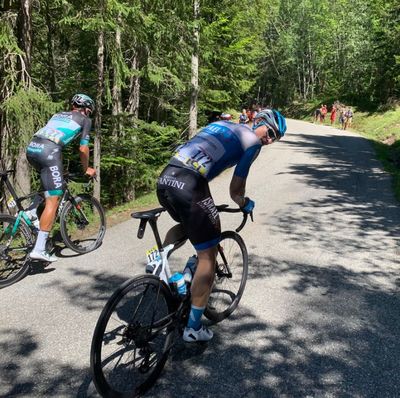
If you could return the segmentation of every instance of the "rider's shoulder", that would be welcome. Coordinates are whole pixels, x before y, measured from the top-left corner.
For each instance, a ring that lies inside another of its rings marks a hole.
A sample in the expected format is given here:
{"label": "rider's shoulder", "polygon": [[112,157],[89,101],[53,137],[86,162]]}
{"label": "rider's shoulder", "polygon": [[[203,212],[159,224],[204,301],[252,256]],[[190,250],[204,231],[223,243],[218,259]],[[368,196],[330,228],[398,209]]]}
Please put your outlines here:
{"label": "rider's shoulder", "polygon": [[72,119],[73,120],[79,123],[83,123],[89,121],[91,121],[91,118],[78,111],[71,111]]}

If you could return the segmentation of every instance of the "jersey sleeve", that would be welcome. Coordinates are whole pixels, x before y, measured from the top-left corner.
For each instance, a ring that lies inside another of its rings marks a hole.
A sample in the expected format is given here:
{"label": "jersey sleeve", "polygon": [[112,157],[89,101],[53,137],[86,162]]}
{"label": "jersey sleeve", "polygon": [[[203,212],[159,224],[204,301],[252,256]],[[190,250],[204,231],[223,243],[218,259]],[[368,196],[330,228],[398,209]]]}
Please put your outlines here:
{"label": "jersey sleeve", "polygon": [[89,142],[90,138],[90,133],[92,125],[92,122],[90,118],[86,117],[85,119],[84,117],[83,124],[81,133],[80,144],[82,146],[87,146]]}
{"label": "jersey sleeve", "polygon": [[234,172],[234,175],[239,177],[246,178],[249,172],[250,167],[253,162],[257,157],[260,151],[261,146],[259,145],[254,145],[247,149],[243,154],[239,162],[238,162]]}

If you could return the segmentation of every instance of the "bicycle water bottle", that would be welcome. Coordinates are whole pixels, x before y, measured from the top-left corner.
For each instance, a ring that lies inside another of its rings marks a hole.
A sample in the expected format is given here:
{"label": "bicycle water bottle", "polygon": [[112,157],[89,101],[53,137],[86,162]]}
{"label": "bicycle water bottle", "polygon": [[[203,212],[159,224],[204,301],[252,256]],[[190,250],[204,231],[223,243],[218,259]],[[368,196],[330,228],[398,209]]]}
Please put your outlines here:
{"label": "bicycle water bottle", "polygon": [[192,283],[190,282],[192,281],[197,267],[198,259],[196,255],[192,255],[194,256],[189,257],[183,272],[185,281],[188,283]]}
{"label": "bicycle water bottle", "polygon": [[183,274],[177,272],[170,277],[169,282],[171,284],[172,284],[175,290],[179,295],[180,296],[185,296],[187,292],[186,282],[185,281]]}

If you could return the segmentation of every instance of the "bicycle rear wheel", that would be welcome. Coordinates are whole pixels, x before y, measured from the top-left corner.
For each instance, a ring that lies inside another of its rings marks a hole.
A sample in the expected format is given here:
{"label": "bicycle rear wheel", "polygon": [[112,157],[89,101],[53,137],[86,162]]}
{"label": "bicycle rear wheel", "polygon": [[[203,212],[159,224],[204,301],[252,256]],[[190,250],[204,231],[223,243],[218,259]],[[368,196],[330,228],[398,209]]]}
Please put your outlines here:
{"label": "bicycle rear wheel", "polygon": [[104,210],[99,202],[93,197],[89,195],[80,195],[74,198],[76,203],[68,202],[62,211],[60,218],[60,229],[63,240],[67,247],[76,252],[82,254],[87,253],[96,249],[100,246],[103,240],[106,228],[106,222]]}
{"label": "bicycle rear wheel", "polygon": [[246,284],[248,272],[248,256],[246,247],[244,242],[240,235],[232,231],[226,231],[222,233],[221,240],[218,246],[218,252],[216,262],[216,273],[214,283],[204,315],[209,319],[215,322],[218,322],[228,317],[237,307],[242,296]]}
{"label": "bicycle rear wheel", "polygon": [[29,261],[27,256],[33,245],[34,239],[32,234],[28,227],[21,221],[18,226],[17,230],[13,231],[17,220],[16,217],[4,214],[0,214],[0,288],[8,286],[22,279],[28,272],[30,268]]}
{"label": "bicycle rear wheel", "polygon": [[173,310],[173,300],[167,286],[155,276],[145,275],[127,281],[114,292],[101,313],[94,332],[91,349],[91,367],[94,383],[98,391],[102,396],[113,397],[135,397],[142,394],[153,385],[163,368],[169,354],[173,337],[173,322],[171,314]]}

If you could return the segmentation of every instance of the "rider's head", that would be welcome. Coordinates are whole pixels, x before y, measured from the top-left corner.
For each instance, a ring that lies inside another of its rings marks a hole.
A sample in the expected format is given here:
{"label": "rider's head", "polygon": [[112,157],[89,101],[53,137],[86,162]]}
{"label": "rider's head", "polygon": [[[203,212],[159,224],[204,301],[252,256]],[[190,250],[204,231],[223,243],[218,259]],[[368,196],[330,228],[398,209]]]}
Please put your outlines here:
{"label": "rider's head", "polygon": [[84,94],[75,94],[72,99],[71,102],[71,106],[74,108],[83,110],[85,112],[86,116],[90,116],[94,110],[95,108],[95,102],[88,96]]}
{"label": "rider's head", "polygon": [[280,139],[285,133],[287,128],[285,119],[280,112],[275,110],[269,109],[263,109],[255,115],[253,130],[260,138],[264,145],[269,144],[275,141]]}

